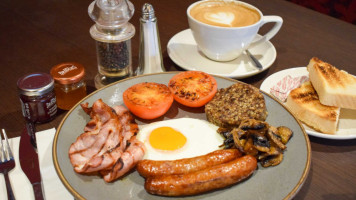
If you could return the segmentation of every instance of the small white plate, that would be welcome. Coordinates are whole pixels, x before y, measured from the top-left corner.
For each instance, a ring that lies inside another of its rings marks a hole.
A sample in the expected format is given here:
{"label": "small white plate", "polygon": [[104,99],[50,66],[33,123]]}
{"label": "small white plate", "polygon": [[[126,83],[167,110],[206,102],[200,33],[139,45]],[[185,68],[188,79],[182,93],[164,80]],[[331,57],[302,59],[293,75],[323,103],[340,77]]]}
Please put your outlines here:
{"label": "small white plate", "polygon": [[[276,50],[272,43],[268,41],[255,46],[255,47],[249,49],[250,52],[260,61],[263,66],[263,70],[258,70],[247,55],[243,54],[234,60],[226,62],[220,62],[214,61],[210,59],[203,55],[203,53],[199,51],[190,29],[186,29],[178,33],[171,38],[167,45],[167,49],[169,57],[174,61],[177,65],[186,70],[191,70],[202,71],[210,74],[239,79],[249,77],[257,74],[269,68],[274,62],[276,58]],[[259,34],[258,37],[262,37]]]}
{"label": "small white plate", "polygon": [[[319,132],[304,124],[303,125],[307,133],[308,134],[317,137],[329,139],[339,140],[352,139],[356,139],[356,110],[346,109],[341,108],[339,122],[338,129],[335,135],[332,135]],[[309,75],[306,67],[295,67],[297,68],[292,68],[280,71],[271,75],[264,80],[260,87],[261,90],[265,92],[270,94],[270,88],[274,85],[284,77],[288,75],[292,77],[303,76],[307,76]]]}

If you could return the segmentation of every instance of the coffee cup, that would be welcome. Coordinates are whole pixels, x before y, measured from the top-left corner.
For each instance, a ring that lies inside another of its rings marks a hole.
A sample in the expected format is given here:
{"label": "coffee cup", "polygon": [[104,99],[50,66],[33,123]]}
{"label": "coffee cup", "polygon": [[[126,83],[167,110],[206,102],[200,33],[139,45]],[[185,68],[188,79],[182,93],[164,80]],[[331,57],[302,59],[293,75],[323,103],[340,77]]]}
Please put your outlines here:
{"label": "coffee cup", "polygon": [[[270,40],[281,28],[283,20],[280,16],[263,16],[262,12],[259,9],[252,5],[244,2],[231,0],[201,0],[190,5],[187,10],[188,22],[194,38],[200,51],[207,57],[216,61],[229,61],[238,57],[245,50],[266,41]],[[271,29],[261,37],[256,37],[260,28],[265,24],[271,22],[275,23]]]}

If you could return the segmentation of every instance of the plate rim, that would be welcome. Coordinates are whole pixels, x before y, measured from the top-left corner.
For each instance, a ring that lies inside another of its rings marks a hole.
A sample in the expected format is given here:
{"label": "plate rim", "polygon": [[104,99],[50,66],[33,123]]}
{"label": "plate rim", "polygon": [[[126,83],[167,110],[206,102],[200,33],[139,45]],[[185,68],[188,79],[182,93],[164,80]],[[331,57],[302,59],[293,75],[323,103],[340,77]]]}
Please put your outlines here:
{"label": "plate rim", "polygon": [[[338,135],[328,134],[316,131],[317,130],[309,130],[307,129],[305,130],[307,134],[314,137],[332,140],[351,140],[356,139],[356,134],[350,135]],[[297,71],[302,71],[302,73],[307,72],[307,67],[303,66],[299,66],[301,67],[294,67],[286,69],[276,72],[272,74],[266,78],[264,80],[261,84],[260,89],[262,91],[269,94],[274,97],[273,95],[272,95],[268,92],[263,90],[264,84],[270,80],[268,79],[272,79],[273,76],[278,76],[276,75],[286,73],[289,71],[294,71],[299,70]],[[302,127],[307,126],[312,129],[312,128],[302,122],[301,121]],[[274,99],[276,99],[281,103],[277,98]]]}
{"label": "plate rim", "polygon": [[[274,53],[273,59],[270,60],[267,65],[264,65],[262,70],[259,70],[257,69],[248,73],[242,74],[244,75],[236,74],[222,74],[206,72],[212,75],[221,76],[225,77],[230,78],[242,79],[250,77],[260,73],[268,69],[272,66],[275,61],[277,57],[277,52],[275,47],[271,41],[265,41],[265,43],[266,43],[272,47],[273,55]],[[180,34],[183,34],[183,32],[189,31],[191,32],[190,28],[186,29],[185,29],[177,33],[170,38],[167,44],[167,53],[169,57],[174,63],[180,67],[185,70],[194,70],[196,69],[189,68],[181,64],[181,62],[177,61],[176,57],[174,56],[172,56],[171,50],[172,49],[168,46],[174,42],[172,42],[175,37]],[[257,34],[257,35],[261,36],[262,35]]]}
{"label": "plate rim", "polygon": [[[182,71],[170,71],[168,72],[163,72],[134,76],[112,83],[94,91],[86,96],[70,109],[67,113],[62,119],[59,125],[56,130],[53,141],[52,148],[52,158],[53,162],[56,172],[62,183],[67,189],[76,199],[85,200],[85,198],[80,194],[71,186],[66,178],[63,174],[61,169],[59,165],[57,154],[57,144],[60,131],[64,123],[70,114],[72,113],[75,108],[87,99],[99,92],[117,84],[131,79],[134,79],[146,76],[164,74],[176,74]],[[306,163],[302,174],[298,181],[294,187],[283,199],[291,199],[297,194],[304,184],[307,179],[311,166],[311,146],[309,138],[304,128],[300,122],[290,111],[287,107],[280,102],[273,96],[259,89],[259,91],[271,98],[284,108],[295,119],[302,131],[306,144],[307,155],[306,156]],[[246,84],[248,84],[241,81],[217,75],[213,75],[213,76],[233,82],[240,82]]]}

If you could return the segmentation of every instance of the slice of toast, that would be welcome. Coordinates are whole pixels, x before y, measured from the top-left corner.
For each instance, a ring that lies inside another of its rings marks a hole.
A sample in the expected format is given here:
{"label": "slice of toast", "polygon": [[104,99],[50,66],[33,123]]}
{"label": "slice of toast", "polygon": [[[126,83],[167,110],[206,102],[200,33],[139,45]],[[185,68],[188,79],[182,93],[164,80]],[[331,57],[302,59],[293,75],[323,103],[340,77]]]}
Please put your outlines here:
{"label": "slice of toast", "polygon": [[292,90],[288,96],[287,100],[286,105],[297,118],[301,121],[315,129],[323,133],[332,134],[336,133],[340,112],[340,108],[332,106],[327,106],[320,103],[318,95],[314,89],[310,81],[304,83],[298,88]]}
{"label": "slice of toast", "polygon": [[340,70],[333,66],[315,57],[313,57],[310,61],[307,67],[309,73],[309,77],[312,84],[319,96],[320,102],[325,105],[333,106],[352,109],[356,109],[356,77],[353,76],[342,70]]}

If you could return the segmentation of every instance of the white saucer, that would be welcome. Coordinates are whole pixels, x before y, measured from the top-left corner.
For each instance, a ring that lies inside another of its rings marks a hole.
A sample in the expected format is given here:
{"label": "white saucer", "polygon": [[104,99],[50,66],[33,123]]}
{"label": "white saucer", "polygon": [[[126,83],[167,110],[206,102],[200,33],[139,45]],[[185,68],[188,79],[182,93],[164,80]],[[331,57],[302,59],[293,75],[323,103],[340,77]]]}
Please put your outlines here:
{"label": "white saucer", "polygon": [[[244,78],[258,74],[267,69],[272,65],[276,58],[276,50],[272,43],[268,41],[255,46],[255,47],[249,49],[250,52],[260,61],[263,66],[263,70],[258,70],[247,55],[243,54],[234,60],[226,62],[219,62],[211,60],[203,55],[203,53],[199,51],[190,29],[185,30],[180,32],[173,36],[168,43],[167,46],[168,55],[177,65],[186,70],[193,70],[202,71],[210,74],[239,79]],[[262,37],[259,34],[258,37]]]}
{"label": "white saucer", "polygon": [[[346,109],[341,108],[338,129],[335,135],[326,134],[319,132],[304,124],[303,125],[307,133],[308,134],[316,137],[330,139],[339,140],[352,139],[356,139],[356,110]],[[265,92],[270,94],[270,88],[274,85],[284,77],[288,75],[292,77],[305,76],[309,75],[306,67],[295,67],[297,68],[292,68],[280,71],[271,75],[264,80],[260,87],[261,90]]]}

